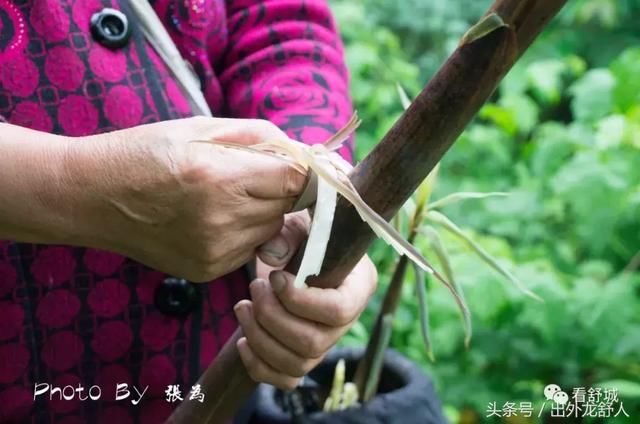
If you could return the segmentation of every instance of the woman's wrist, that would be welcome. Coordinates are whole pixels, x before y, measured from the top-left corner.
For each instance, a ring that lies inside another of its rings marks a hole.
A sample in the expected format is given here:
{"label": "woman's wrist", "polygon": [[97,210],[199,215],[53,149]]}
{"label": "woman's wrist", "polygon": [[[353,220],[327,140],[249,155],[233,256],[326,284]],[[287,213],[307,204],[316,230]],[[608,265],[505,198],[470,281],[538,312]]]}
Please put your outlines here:
{"label": "woman's wrist", "polygon": [[[57,236],[63,238],[65,244],[120,251],[121,247],[118,243],[119,236],[128,230],[120,227],[126,224],[112,202],[124,190],[130,185],[134,185],[132,171],[132,151],[136,140],[123,140],[123,131],[115,132],[78,138],[66,138],[66,145],[62,147],[63,155],[56,173],[58,177],[59,197],[66,204],[56,208],[62,215],[60,228],[65,232]],[[131,138],[136,131],[129,130],[126,134]]]}
{"label": "woman's wrist", "polygon": [[65,229],[69,224],[69,219],[65,215],[64,210],[68,205],[68,199],[64,199],[64,188],[62,184],[64,168],[64,160],[70,140],[68,138],[31,130],[7,124],[0,124],[0,205],[0,238],[18,241],[55,243],[65,243]]}
{"label": "woman's wrist", "polygon": [[109,146],[101,146],[101,142],[108,142],[108,135],[73,138],[55,135],[0,123],[0,239],[47,244],[62,244],[101,248],[106,246],[99,229],[105,221],[105,211],[97,201],[97,192],[106,188],[108,177],[101,174],[108,165]]}
{"label": "woman's wrist", "polygon": [[177,202],[182,196],[182,188],[178,176],[174,174],[177,158],[166,145],[165,134],[156,132],[149,134],[147,125],[133,128],[76,139],[71,139],[65,150],[62,173],[63,198],[70,199],[64,215],[72,218],[73,227],[69,232],[70,238],[68,243],[77,245],[114,251],[125,255],[140,254],[136,249],[132,250],[131,240],[134,234],[141,238],[143,233],[154,232],[173,218]]}

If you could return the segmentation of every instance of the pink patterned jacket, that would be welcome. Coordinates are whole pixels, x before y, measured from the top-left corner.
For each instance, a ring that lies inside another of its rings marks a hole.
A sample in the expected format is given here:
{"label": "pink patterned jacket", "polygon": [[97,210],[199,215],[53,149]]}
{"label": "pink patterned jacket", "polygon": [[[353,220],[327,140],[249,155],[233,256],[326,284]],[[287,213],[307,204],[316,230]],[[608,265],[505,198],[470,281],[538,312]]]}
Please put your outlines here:
{"label": "pink patterned jacket", "polygon": [[[184,396],[236,327],[232,306],[247,295],[247,275],[242,268],[209,284],[197,285],[197,300],[184,318],[167,315],[158,306],[158,291],[170,277],[119,255],[97,250],[0,241],[0,423],[161,423],[176,405],[165,400],[167,385],[179,384]],[[11,123],[51,133],[80,136],[190,115],[189,104],[155,52],[145,40],[126,0],[0,0],[0,117]],[[309,143],[322,141],[344,124],[352,113],[342,46],[325,0],[157,0],[151,2],[184,57],[189,60],[200,80],[208,103],[216,116],[264,118],[275,122],[293,138]],[[107,48],[91,19],[106,7],[122,11],[133,31],[124,44]],[[33,397],[36,383],[85,388],[67,401],[49,392]],[[116,384],[126,383],[132,394],[128,399],[116,401]],[[84,399],[93,384],[101,388],[99,400]],[[134,406],[130,401],[138,397],[132,388],[148,388],[140,403]],[[340,151],[346,159],[352,160],[351,145]]]}

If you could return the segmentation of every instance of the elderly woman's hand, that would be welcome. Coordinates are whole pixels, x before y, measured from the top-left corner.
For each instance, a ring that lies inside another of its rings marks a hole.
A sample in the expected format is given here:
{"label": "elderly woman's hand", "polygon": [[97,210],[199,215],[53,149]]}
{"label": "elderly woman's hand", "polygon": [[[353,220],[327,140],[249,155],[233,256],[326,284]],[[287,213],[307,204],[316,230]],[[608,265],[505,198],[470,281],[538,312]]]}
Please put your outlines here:
{"label": "elderly woman's hand", "polygon": [[236,269],[254,257],[256,248],[279,232],[284,222],[285,214],[291,210],[305,183],[306,177],[289,162],[265,154],[221,146],[213,142],[251,145],[287,136],[269,121],[198,117],[157,123],[72,141],[66,155],[70,176],[60,185],[76,193],[69,197],[83,200],[69,206],[69,216],[77,217],[73,230],[83,229],[81,240],[73,240],[73,244],[102,248],[115,251],[164,272],[196,282],[209,281]]}
{"label": "elderly woman's hand", "polygon": [[378,272],[366,254],[337,289],[303,288],[293,288],[293,274],[277,269],[286,265],[308,233],[308,215],[305,211],[287,215],[282,232],[259,249],[258,277],[268,276],[268,280],[259,277],[250,284],[251,300],[244,300],[235,305],[235,312],[245,336],[239,340],[237,345],[241,358],[251,377],[256,381],[268,383],[284,389],[291,389],[297,385],[298,380],[316,366],[324,357],[330,348],[345,334],[361,313],[375,290]]}

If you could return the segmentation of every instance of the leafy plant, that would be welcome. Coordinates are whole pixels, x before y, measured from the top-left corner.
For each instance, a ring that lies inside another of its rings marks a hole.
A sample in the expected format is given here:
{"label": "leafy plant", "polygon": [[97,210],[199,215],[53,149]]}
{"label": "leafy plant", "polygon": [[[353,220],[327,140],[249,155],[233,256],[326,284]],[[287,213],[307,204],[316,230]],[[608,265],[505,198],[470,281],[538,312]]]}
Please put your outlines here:
{"label": "leafy plant", "polygon": [[[468,348],[471,338],[472,326],[470,314],[462,287],[455,278],[449,255],[438,229],[448,232],[468,246],[479,258],[525,293],[536,299],[541,299],[528,289],[495,258],[463,231],[452,221],[438,209],[464,200],[506,196],[506,193],[491,193],[461,192],[448,195],[434,202],[429,202],[436,183],[439,168],[438,165],[420,186],[411,200],[403,207],[402,212],[393,220],[400,233],[403,223],[401,217],[405,216],[409,219],[405,224],[408,242],[416,243],[419,235],[423,235],[429,247],[434,253],[445,277],[443,283],[453,296],[461,313],[465,335],[464,343]],[[381,374],[380,361],[388,345],[390,338],[390,321],[395,316],[408,262],[404,256],[398,260],[376,322],[364,356],[358,366],[355,376],[355,382],[363,401],[368,401],[375,395]],[[429,357],[433,361],[434,357],[430,339],[429,311],[425,273],[418,267],[414,265],[415,285],[418,303],[420,330]],[[410,104],[404,91],[399,89],[405,109]]]}
{"label": "leafy plant", "polygon": [[[416,361],[433,375],[451,421],[482,422],[488,402],[531,401],[540,406],[543,385],[552,382],[568,387],[618,384],[625,408],[632,417],[640,415],[640,399],[631,395],[640,375],[640,180],[640,53],[636,23],[640,15],[640,1],[577,0],[570,3],[559,19],[512,71],[494,97],[442,161],[434,197],[456,192],[510,192],[510,196],[476,202],[460,202],[442,206],[446,215],[546,302],[532,302],[515,288],[499,284],[499,278],[449,232],[440,233],[457,283],[463,287],[475,330],[470,350],[465,349],[465,335],[457,309],[446,290],[436,284],[428,284],[430,345],[439,362],[431,363],[420,335],[425,332],[412,270],[407,270],[393,323],[390,345]],[[462,23],[476,16],[472,8],[484,8],[486,4],[462,1],[396,2],[365,0],[343,6],[363,13],[343,17],[341,6],[335,9],[342,31],[346,30],[347,59],[355,47],[368,49],[367,61],[357,56],[350,59],[355,103],[366,125],[358,132],[358,142],[366,152],[402,111],[392,86],[398,80],[413,94],[435,69],[428,63],[438,63],[464,31]],[[381,276],[380,290],[351,332],[341,342],[346,345],[366,345],[395,269],[395,259],[381,242],[369,249]],[[435,264],[439,261],[426,239],[417,242]],[[602,14],[602,8],[614,8],[613,19]]]}

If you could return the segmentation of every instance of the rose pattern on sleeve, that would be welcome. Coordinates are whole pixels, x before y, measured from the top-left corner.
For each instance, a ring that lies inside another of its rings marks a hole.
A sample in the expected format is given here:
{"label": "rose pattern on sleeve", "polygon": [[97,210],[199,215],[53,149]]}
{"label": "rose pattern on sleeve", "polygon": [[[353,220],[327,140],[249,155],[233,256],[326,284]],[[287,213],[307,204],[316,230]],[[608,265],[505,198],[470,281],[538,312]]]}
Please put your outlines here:
{"label": "rose pattern on sleeve", "polygon": [[[326,1],[267,0],[260,2],[245,0],[226,0],[229,32],[229,47],[220,66],[220,79],[225,93],[227,113],[232,116],[252,117],[270,120],[283,129],[290,137],[308,144],[318,143],[327,139],[347,122],[353,111],[348,88],[348,72],[344,62],[343,46],[336,34],[336,26]],[[353,139],[338,152],[347,160],[353,161]]]}

